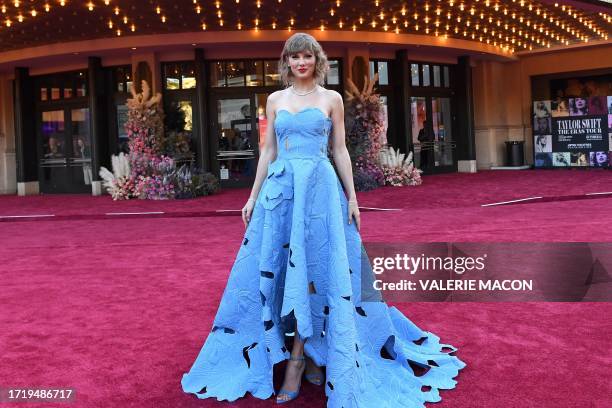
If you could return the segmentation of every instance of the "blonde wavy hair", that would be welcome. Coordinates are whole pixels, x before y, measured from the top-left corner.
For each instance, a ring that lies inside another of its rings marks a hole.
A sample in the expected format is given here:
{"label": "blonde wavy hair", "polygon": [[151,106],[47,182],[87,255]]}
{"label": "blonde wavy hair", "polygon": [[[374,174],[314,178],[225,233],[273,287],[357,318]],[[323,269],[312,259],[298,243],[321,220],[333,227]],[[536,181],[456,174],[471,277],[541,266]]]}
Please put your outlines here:
{"label": "blonde wavy hair", "polygon": [[326,74],[329,69],[327,56],[320,45],[314,37],[306,33],[296,33],[286,40],[286,41],[279,60],[278,67],[281,80],[285,88],[292,84],[293,75],[288,60],[289,56],[295,53],[306,51],[310,51],[314,54],[316,59],[314,77],[316,82],[320,85],[324,84]]}

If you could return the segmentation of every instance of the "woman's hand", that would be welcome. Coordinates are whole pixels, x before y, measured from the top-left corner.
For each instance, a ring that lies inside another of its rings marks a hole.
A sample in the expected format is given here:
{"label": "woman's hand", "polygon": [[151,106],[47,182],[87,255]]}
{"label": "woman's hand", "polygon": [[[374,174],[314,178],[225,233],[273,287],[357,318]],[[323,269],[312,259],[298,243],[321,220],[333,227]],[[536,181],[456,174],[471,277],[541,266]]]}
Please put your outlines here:
{"label": "woman's hand", "polygon": [[251,215],[255,204],[255,200],[253,198],[249,198],[244,206],[241,211],[242,217],[243,222],[245,226],[246,229],[251,219]]}
{"label": "woman's hand", "polygon": [[350,224],[354,215],[355,218],[356,224],[358,231],[360,230],[360,214],[357,202],[356,200],[349,200],[348,203],[348,223]]}

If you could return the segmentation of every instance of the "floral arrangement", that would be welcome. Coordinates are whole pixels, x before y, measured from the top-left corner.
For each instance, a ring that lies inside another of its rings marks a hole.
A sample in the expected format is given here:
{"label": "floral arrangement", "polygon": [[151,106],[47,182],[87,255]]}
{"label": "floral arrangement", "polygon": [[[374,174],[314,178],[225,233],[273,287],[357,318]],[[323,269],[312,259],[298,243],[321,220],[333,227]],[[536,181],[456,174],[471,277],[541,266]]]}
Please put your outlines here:
{"label": "floral arrangement", "polygon": [[123,152],[118,155],[113,155],[111,160],[113,172],[112,173],[107,169],[101,166],[100,175],[103,180],[102,185],[113,198],[115,200],[132,198],[135,187],[134,180],[131,178],[130,165],[127,157]]}
{"label": "floral arrangement", "polygon": [[385,184],[393,186],[418,185],[422,184],[421,174],[422,170],[416,168],[413,163],[413,153],[409,152],[407,156],[398,150],[394,150],[393,147],[384,147],[379,154],[379,162],[382,168]]}
{"label": "floral arrangement", "polygon": [[346,127],[347,146],[353,165],[354,181],[356,190],[361,191],[371,190],[380,186],[384,185],[384,175],[378,161],[379,152],[387,143],[384,126],[385,118],[384,106],[379,94],[374,93],[374,85],[378,79],[378,73],[370,81],[366,76],[363,89],[359,90],[352,81],[348,80],[346,118],[345,129]]}
{"label": "floral arrangement", "polygon": [[175,186],[176,198],[193,198],[212,194],[219,189],[219,180],[211,173],[205,172],[193,165],[182,165],[175,173]]}
{"label": "floral arrangement", "polygon": [[[214,175],[192,168],[188,174],[177,170],[175,160],[169,155],[161,154],[167,152],[174,156],[190,152],[189,138],[186,132],[173,132],[166,141],[161,106],[161,93],[153,96],[146,81],[142,81],[142,93],[138,94],[132,86],[132,98],[127,100],[128,116],[126,127],[128,137],[129,155],[121,153],[117,156],[112,156],[113,173],[102,166],[99,173],[104,180],[103,184],[115,200],[135,198],[156,200],[193,197],[200,195],[213,194],[218,188],[218,181]],[[193,177],[188,182],[187,177]]]}
{"label": "floral arrangement", "polygon": [[171,130],[166,133],[167,136],[165,142],[165,149],[166,154],[173,156],[185,156],[190,155],[191,151],[191,133],[186,131],[181,131]]}

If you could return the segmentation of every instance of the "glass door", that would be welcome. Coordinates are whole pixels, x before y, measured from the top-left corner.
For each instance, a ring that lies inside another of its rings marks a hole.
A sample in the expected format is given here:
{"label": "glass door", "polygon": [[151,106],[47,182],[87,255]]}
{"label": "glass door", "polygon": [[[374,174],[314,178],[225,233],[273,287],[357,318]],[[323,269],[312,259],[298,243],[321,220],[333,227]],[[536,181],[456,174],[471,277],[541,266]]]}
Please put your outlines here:
{"label": "glass door", "polygon": [[216,142],[216,158],[215,169],[222,185],[246,186],[252,184],[256,172],[258,149],[258,134],[256,125],[253,98],[247,95],[235,97],[220,97],[213,103],[216,108],[216,117],[213,136]]}
{"label": "glass door", "polygon": [[68,177],[67,166],[66,126],[65,110],[60,110],[46,111],[42,112],[41,121],[39,125],[39,156],[40,188],[42,193],[65,192],[67,189],[67,181]]}
{"label": "glass door", "polygon": [[68,135],[72,147],[68,165],[70,172],[70,176],[71,190],[76,192],[81,191],[91,191],[92,175],[91,139],[90,134],[90,113],[89,108],[79,108],[77,109],[70,109],[70,134]]}
{"label": "glass door", "polygon": [[41,192],[46,193],[72,193],[91,192],[92,171],[90,125],[89,108],[64,108],[55,110],[43,111],[39,119],[38,133],[39,165],[39,176]]}
{"label": "glass door", "polygon": [[451,100],[447,97],[432,97],[431,102],[432,122],[435,142],[434,149],[434,165],[437,167],[453,166],[453,151],[456,145],[453,139],[452,129]]}
{"label": "glass door", "polygon": [[453,152],[457,145],[453,139],[452,124],[451,99],[447,97],[421,97],[411,97],[411,141],[413,145],[415,166],[427,173],[432,173],[450,171],[456,171],[456,163]]}

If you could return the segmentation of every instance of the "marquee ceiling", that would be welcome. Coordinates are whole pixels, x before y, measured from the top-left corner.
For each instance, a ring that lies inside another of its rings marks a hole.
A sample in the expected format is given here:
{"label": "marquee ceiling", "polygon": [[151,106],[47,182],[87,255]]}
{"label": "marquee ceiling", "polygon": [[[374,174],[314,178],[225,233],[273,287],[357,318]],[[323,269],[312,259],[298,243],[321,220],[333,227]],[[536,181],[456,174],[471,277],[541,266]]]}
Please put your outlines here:
{"label": "marquee ceiling", "polygon": [[0,0],[0,52],[53,43],[110,37],[202,31],[244,30],[313,30],[379,31],[403,34],[419,34],[449,38],[459,38],[485,43],[509,52],[515,52],[608,39],[612,33],[612,8],[606,3],[594,0],[561,2],[517,0],[416,0],[403,2],[395,0],[339,0],[327,1],[305,0],[147,0],[137,1],[115,0]]}

